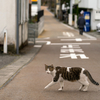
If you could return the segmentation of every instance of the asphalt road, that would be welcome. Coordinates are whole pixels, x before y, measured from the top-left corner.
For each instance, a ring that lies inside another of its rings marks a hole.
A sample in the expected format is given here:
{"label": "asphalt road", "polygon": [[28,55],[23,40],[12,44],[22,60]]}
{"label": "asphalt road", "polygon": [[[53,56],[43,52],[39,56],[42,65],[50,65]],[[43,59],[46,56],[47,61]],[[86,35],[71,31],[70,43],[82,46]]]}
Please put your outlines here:
{"label": "asphalt road", "polygon": [[52,80],[50,75],[45,74],[45,68],[44,64],[48,64],[48,65],[52,64],[55,66],[64,66],[79,67],[83,67],[89,70],[95,80],[100,83],[100,76],[99,78],[100,72],[100,46],[100,40],[92,37],[88,37],[85,35],[82,36],[78,34],[78,31],[71,28],[67,26],[65,26],[57,20],[45,9],[45,30],[43,34],[41,35],[37,41],[37,43],[44,43],[43,47],[33,60],[21,70],[19,74],[6,86],[0,90],[0,100],[100,100],[100,86],[96,86],[91,83],[90,84],[88,92],[82,92],[78,91],[80,84],[77,82],[71,82],[65,81],[64,91],[58,91],[59,87],[59,83],[58,83],[51,87],[45,90],[44,89],[45,86]]}

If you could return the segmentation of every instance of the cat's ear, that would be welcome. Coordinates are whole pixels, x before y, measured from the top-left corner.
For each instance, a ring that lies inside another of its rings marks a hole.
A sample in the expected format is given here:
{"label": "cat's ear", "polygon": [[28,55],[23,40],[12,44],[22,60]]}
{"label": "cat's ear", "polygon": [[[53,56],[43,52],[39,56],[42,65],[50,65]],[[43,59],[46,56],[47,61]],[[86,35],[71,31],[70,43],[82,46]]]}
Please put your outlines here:
{"label": "cat's ear", "polygon": [[45,68],[47,66],[45,63]]}

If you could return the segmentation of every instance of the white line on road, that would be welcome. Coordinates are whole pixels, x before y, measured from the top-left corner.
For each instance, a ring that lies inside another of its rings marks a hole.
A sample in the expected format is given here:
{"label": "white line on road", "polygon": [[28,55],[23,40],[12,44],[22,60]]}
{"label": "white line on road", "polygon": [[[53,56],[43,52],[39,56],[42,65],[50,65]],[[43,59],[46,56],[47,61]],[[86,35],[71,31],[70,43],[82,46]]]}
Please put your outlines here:
{"label": "white line on road", "polygon": [[51,41],[49,41],[45,44],[48,45],[52,44],[51,43]]}
{"label": "white line on road", "polygon": [[70,45],[68,44],[73,45],[90,45],[92,43],[51,43],[48,45]]}
{"label": "white line on road", "polygon": [[85,41],[96,40],[96,39],[91,38],[93,39],[85,39],[77,38],[75,39],[61,39],[61,41],[78,41],[76,42]]}
{"label": "white line on road", "polygon": [[42,38],[45,39],[50,39],[50,37],[45,37],[47,38]]}
{"label": "white line on road", "polygon": [[57,38],[71,38],[73,37],[63,36],[57,36]]}
{"label": "white line on road", "polygon": [[51,43],[51,41],[36,41],[36,43],[46,43],[46,45],[50,45]]}
{"label": "white line on road", "polygon": [[34,45],[34,47],[38,48],[42,47],[42,45]]}

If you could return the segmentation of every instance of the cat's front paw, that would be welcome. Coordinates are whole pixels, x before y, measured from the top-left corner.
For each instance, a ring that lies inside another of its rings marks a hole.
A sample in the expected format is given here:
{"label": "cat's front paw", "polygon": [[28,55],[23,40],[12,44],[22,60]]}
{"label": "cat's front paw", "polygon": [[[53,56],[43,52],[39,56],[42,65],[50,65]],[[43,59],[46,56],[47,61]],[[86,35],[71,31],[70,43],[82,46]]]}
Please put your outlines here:
{"label": "cat's front paw", "polygon": [[62,91],[64,89],[60,88],[59,87],[58,91]]}
{"label": "cat's front paw", "polygon": [[43,89],[47,89],[48,87],[47,86]]}

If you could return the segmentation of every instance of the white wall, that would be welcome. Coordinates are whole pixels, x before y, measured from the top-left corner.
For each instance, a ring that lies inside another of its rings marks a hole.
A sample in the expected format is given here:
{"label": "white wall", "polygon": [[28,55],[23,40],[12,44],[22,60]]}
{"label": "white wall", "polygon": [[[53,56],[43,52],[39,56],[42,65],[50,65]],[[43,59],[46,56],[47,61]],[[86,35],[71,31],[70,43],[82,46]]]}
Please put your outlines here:
{"label": "white wall", "polygon": [[91,13],[91,30],[96,30],[96,26],[99,22],[100,24],[100,20],[95,20],[95,10],[90,11]]}
{"label": "white wall", "polygon": [[15,12],[16,8],[15,10],[15,3],[16,5],[15,0],[0,0],[0,41],[3,42],[3,32],[2,32],[4,28],[5,27],[6,27],[8,35],[8,43],[11,44],[15,43],[15,35],[16,27],[15,20],[16,22]]}
{"label": "white wall", "polygon": [[81,0],[80,4],[79,2],[79,7],[84,8],[95,8],[97,1],[98,0]]}
{"label": "white wall", "polygon": [[87,8],[89,5],[89,0],[81,0],[81,1],[78,6],[82,8]]}
{"label": "white wall", "polygon": [[100,0],[81,0],[80,4],[79,2],[79,7],[84,8],[91,8],[89,9],[93,8],[91,9],[97,9],[95,10],[100,9]]}
{"label": "white wall", "polygon": [[28,40],[28,18],[29,20],[28,15],[28,13],[29,9],[28,11],[29,7],[28,9],[29,5],[29,0],[25,0],[21,1],[21,8],[20,6],[21,14],[20,20],[19,31],[19,46],[21,46],[21,44],[22,44]]}
{"label": "white wall", "polygon": [[[16,38],[17,40],[16,35],[16,14],[17,16],[16,12],[17,14],[16,9],[17,3],[16,1],[18,0],[0,0],[0,44],[3,44],[3,36],[4,38],[3,34],[3,30],[5,26],[7,30],[8,35],[7,33],[8,38],[7,36],[8,40],[7,38],[8,41],[8,44],[14,44],[16,49]],[[29,20],[28,15],[28,10],[29,12],[28,8],[29,4],[29,0],[21,0],[22,4],[20,5],[22,6],[18,8],[21,9],[21,15],[19,25],[20,23],[19,28],[19,46],[22,46],[20,45],[28,40],[28,18]]]}

